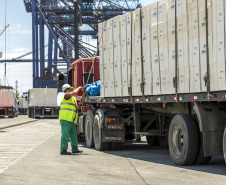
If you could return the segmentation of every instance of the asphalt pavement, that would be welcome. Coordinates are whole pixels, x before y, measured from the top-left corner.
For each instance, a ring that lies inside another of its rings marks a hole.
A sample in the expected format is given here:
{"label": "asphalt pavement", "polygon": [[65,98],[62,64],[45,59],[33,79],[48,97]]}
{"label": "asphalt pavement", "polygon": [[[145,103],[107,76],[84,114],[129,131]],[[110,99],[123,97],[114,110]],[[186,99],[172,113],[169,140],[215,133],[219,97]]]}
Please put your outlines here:
{"label": "asphalt pavement", "polygon": [[[20,185],[35,184],[45,185],[78,184],[96,185],[115,184],[141,185],[145,184],[156,185],[161,184],[165,185],[174,184],[206,184],[210,185],[217,184],[226,184],[226,165],[225,167],[223,156],[215,157],[211,160],[209,165],[191,166],[182,167],[174,165],[170,158],[168,150],[160,147],[154,147],[150,148],[147,144],[143,136],[142,141],[137,143],[134,141],[127,142],[120,151],[109,151],[101,152],[94,149],[87,148],[83,142],[79,143],[79,148],[85,152],[78,154],[67,156],[60,155],[60,144],[61,128],[58,120],[50,119],[42,119],[29,123],[3,129],[0,130],[0,184]],[[4,120],[0,118],[0,124],[5,125],[10,122],[8,118]]]}

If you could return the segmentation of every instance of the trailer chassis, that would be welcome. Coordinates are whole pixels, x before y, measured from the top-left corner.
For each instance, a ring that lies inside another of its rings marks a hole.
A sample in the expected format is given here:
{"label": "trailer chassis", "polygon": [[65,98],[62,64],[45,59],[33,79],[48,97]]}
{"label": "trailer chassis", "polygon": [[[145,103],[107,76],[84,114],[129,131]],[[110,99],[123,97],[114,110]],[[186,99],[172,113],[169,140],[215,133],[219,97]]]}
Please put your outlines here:
{"label": "trailer chassis", "polygon": [[37,119],[46,118],[58,118],[59,116],[59,109],[61,109],[57,106],[31,106],[29,107],[28,108],[28,117],[31,118]]}
{"label": "trailer chassis", "polygon": [[[204,93],[195,93],[172,95],[125,97],[86,97],[84,103],[80,110],[78,125],[78,134],[84,136],[88,147],[96,147],[97,150],[103,150],[114,149],[111,143],[118,143],[116,149],[120,149],[125,140],[133,139],[140,140],[142,136],[146,136],[147,141],[150,146],[159,145],[169,148],[171,157],[174,163],[178,165],[207,164],[210,160],[212,156],[221,155],[226,155],[226,133],[225,129],[226,123],[226,92],[212,92],[211,95]],[[121,128],[121,130],[113,129],[109,130],[107,119],[118,117],[119,122],[114,123],[115,128]],[[99,144],[102,143],[103,147]]]}

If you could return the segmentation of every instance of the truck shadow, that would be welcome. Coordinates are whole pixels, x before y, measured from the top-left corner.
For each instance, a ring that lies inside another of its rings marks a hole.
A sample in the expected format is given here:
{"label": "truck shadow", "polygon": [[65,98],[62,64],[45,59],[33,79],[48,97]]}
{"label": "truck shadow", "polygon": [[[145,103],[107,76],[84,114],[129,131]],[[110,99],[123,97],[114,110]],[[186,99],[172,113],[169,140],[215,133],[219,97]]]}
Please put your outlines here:
{"label": "truck shadow", "polygon": [[[213,174],[222,175],[226,176],[226,167],[225,163],[224,158],[223,156],[216,156],[212,157],[212,158],[208,165],[200,165],[182,166],[178,166],[173,163],[170,157],[169,150],[160,146],[154,146],[150,147],[145,141],[135,142],[128,141],[130,142],[127,142],[123,145],[121,150],[117,150],[101,151],[99,152],[104,152],[104,153],[118,156],[128,158],[145,161],[147,162],[165,165],[171,166],[177,168],[185,169],[202,172]],[[86,143],[81,142],[82,147],[87,148],[85,144]]]}

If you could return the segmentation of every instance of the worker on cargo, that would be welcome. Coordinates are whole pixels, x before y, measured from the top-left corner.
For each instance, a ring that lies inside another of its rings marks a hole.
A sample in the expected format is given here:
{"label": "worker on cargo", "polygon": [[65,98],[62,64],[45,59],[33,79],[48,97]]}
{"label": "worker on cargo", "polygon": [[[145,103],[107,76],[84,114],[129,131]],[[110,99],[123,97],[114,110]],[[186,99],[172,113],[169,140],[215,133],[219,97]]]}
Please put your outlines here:
{"label": "worker on cargo", "polygon": [[59,117],[60,122],[61,126],[61,145],[60,154],[63,155],[70,155],[71,153],[67,151],[68,147],[68,140],[70,137],[70,141],[72,149],[71,148],[72,153],[80,153],[84,151],[82,151],[78,149],[77,131],[74,124],[77,122],[78,115],[77,110],[77,101],[75,97],[76,95],[82,87],[79,87],[75,89],[68,84],[64,84],[62,87],[62,91],[65,93],[61,101]]}

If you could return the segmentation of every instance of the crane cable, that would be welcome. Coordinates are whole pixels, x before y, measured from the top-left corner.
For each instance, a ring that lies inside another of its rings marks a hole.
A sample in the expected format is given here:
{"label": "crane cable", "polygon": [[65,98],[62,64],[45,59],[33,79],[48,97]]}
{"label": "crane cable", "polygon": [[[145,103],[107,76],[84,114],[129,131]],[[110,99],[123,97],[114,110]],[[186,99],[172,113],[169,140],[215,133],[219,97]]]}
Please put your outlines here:
{"label": "crane cable", "polygon": [[[8,85],[5,83],[9,83],[8,82],[6,74],[6,28],[5,30],[5,71],[3,79],[4,81],[4,86]],[[8,20],[6,20],[7,14],[7,0],[5,0],[5,28],[9,27],[6,25],[6,21]]]}
{"label": "crane cable", "polygon": [[[95,62],[97,53],[99,49],[99,46],[101,42],[103,34],[104,28],[105,30],[106,20],[104,26],[105,27],[103,27],[99,43],[98,44],[98,45],[95,55],[92,60],[92,65],[90,70],[89,75],[87,79],[87,81],[85,85],[88,84],[91,72],[93,68],[94,62]],[[83,87],[83,91],[82,98],[80,100],[79,104],[83,104],[85,97],[86,91],[86,87]]]}

